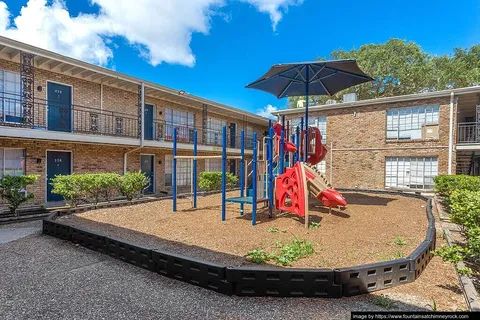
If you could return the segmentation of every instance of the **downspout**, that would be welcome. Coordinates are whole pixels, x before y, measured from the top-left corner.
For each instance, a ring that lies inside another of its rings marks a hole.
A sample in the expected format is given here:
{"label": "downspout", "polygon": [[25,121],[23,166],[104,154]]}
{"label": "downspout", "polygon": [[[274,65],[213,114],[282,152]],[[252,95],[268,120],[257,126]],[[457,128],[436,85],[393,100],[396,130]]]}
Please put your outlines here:
{"label": "downspout", "polygon": [[454,93],[452,90],[450,97],[449,121],[449,133],[448,154],[448,174],[450,175],[452,174],[452,170],[453,150],[453,135],[454,129],[453,127],[454,123],[453,119],[454,115]]}
{"label": "downspout", "polygon": [[145,126],[144,120],[144,116],[145,96],[145,87],[143,81],[141,84],[141,115],[140,119],[141,123],[140,131],[140,146],[124,153],[123,173],[125,174],[127,171],[127,155],[131,153],[139,150],[144,147],[144,124]]}

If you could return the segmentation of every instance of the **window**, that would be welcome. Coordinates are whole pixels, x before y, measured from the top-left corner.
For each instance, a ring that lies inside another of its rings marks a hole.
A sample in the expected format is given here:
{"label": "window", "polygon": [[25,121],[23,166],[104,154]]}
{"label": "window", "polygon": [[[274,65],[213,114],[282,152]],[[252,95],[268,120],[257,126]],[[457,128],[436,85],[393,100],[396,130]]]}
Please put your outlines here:
{"label": "window", "polygon": [[223,127],[227,125],[227,122],[224,120],[209,117],[207,120],[207,129],[206,136],[207,144],[214,145],[221,145],[222,143],[222,131]]}
{"label": "window", "polygon": [[25,151],[26,150],[22,149],[0,148],[0,178],[5,175],[18,176],[25,174]]}
{"label": "window", "polygon": [[165,120],[166,124],[165,131],[165,140],[173,140],[173,131],[174,127],[177,127],[177,136],[178,142],[193,142],[193,134],[195,123],[195,118],[193,113],[177,110],[166,108],[165,113]]}
{"label": "window", "polygon": [[[177,186],[189,186],[191,183],[191,174],[192,170],[191,165],[191,159],[177,159]],[[173,155],[165,155],[165,186],[172,186],[173,162]]]}
{"label": "window", "polygon": [[433,179],[438,173],[438,161],[437,157],[387,157],[385,167],[385,186],[388,187],[409,188],[416,189],[433,189],[434,185]]}
{"label": "window", "polygon": [[[320,117],[309,117],[309,126],[319,128],[320,131],[322,136],[322,144],[326,144],[327,130],[326,128],[327,118],[324,116]],[[290,121],[290,125],[291,129],[290,132],[291,134],[295,132],[296,132],[297,125],[299,128],[301,124],[301,118],[297,118]]]}
{"label": "window", "polygon": [[422,139],[422,127],[426,124],[439,124],[439,108],[438,104],[433,106],[425,106],[387,110],[387,139]]}
{"label": "window", "polygon": [[2,108],[3,121],[20,123],[22,119],[21,96],[21,87],[20,74],[15,72],[0,70],[0,96]]}
{"label": "window", "polygon": [[222,159],[206,159],[205,166],[205,171],[210,172],[221,172],[222,170]]}
{"label": "window", "polygon": [[[249,126],[247,126],[245,130],[244,136],[245,142],[245,148],[249,149],[253,149],[253,138],[254,132],[255,132],[253,128]],[[257,140],[260,139],[257,134]]]}
{"label": "window", "polygon": [[316,167],[320,172],[320,173],[325,174],[326,172],[326,160],[323,160],[317,164]]}

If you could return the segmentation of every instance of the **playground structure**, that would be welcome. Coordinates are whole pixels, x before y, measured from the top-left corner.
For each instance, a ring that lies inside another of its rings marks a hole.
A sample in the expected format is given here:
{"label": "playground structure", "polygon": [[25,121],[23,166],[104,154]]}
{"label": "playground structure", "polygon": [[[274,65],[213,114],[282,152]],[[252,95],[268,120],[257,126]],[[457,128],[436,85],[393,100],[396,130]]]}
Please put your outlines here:
{"label": "playground structure", "polygon": [[[303,128],[303,117],[300,126],[296,128],[295,134],[290,135],[288,131],[289,125],[285,123],[285,117],[282,117],[282,122],[273,124],[270,120],[268,134],[258,141],[256,132],[253,136],[253,148],[251,161],[247,161],[245,157],[245,135],[242,129],[240,139],[240,156],[227,156],[227,129],[225,125],[222,129],[222,155],[201,156],[197,155],[197,132],[193,131],[193,156],[177,156],[177,133],[174,127],[172,185],[173,212],[177,211],[177,196],[176,173],[177,159],[190,159],[192,163],[192,182],[191,187],[192,207],[197,209],[197,159],[221,159],[222,163],[221,202],[221,218],[224,222],[226,218],[226,203],[236,203],[240,205],[240,215],[244,216],[244,205],[251,205],[252,211],[252,226],[256,225],[258,204],[266,204],[269,209],[269,217],[272,217],[274,207],[279,210],[297,215],[304,218],[306,228],[309,223],[309,205],[311,198],[316,199],[331,210],[332,207],[346,207],[346,202],[343,196],[331,186],[326,178],[314,167],[326,157],[327,150],[321,141],[322,137],[318,128],[314,127]],[[226,171],[228,159],[240,159],[239,186],[240,191],[238,197],[226,198]],[[299,151],[304,144],[308,146],[306,152]],[[304,143],[307,138],[309,143]]]}

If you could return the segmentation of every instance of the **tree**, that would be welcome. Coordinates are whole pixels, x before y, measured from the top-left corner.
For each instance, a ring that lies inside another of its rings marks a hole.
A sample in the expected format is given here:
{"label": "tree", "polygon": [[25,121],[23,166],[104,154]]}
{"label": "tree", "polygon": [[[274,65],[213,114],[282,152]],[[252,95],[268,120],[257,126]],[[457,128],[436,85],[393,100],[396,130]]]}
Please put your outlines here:
{"label": "tree", "polygon": [[6,200],[9,204],[9,209],[12,214],[17,214],[17,210],[21,205],[29,200],[34,198],[34,194],[26,191],[27,186],[34,184],[39,177],[39,175],[31,175],[13,176],[7,175],[0,178],[0,194],[1,198]]}
{"label": "tree", "polygon": [[[453,55],[433,56],[425,52],[418,44],[399,39],[390,39],[384,44],[366,44],[357,49],[346,51],[342,49],[333,51],[329,56],[329,60],[342,59],[356,59],[359,66],[365,73],[374,78],[374,81],[355,86],[342,91],[330,97],[326,96],[310,97],[309,104],[322,104],[329,99],[342,100],[342,94],[355,92],[360,100],[432,91],[476,85],[480,83],[480,45],[473,46],[467,50],[456,48]],[[290,97],[288,106],[295,109],[298,99],[305,99],[305,97]]]}

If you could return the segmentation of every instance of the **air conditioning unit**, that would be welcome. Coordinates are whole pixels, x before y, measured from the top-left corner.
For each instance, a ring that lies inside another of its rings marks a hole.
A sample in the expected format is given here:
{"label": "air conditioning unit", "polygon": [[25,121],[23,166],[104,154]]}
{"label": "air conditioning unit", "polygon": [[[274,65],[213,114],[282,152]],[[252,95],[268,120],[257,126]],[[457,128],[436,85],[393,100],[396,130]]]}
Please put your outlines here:
{"label": "air conditioning unit", "polygon": [[296,107],[299,108],[303,108],[306,101],[304,100],[298,100],[297,103]]}
{"label": "air conditioning unit", "polygon": [[422,139],[425,140],[439,139],[439,125],[437,124],[424,124],[422,127]]}
{"label": "air conditioning unit", "polygon": [[349,94],[344,94],[343,97],[343,102],[353,102],[357,101],[357,94],[355,93],[347,93]]}
{"label": "air conditioning unit", "polygon": [[332,99],[328,99],[330,100],[327,100],[325,104],[328,105],[329,105],[337,104],[337,101]]}

